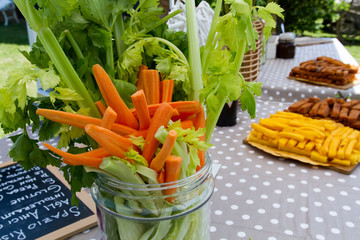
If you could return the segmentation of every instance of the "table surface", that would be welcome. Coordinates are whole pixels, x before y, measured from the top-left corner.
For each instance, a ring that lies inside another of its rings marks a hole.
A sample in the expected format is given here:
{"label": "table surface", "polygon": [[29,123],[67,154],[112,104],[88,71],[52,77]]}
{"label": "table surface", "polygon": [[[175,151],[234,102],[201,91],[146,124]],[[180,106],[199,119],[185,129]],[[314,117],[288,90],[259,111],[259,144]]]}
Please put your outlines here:
{"label": "table surface", "polygon": [[[300,47],[296,48],[295,58],[289,60],[277,59],[267,60],[261,68],[258,81],[263,82],[263,95],[257,99],[257,117],[252,120],[246,112],[237,111],[237,125],[230,127],[217,127],[212,138],[212,146],[209,152],[214,163],[222,164],[216,177],[214,194],[211,199],[211,222],[210,231],[212,240],[257,239],[277,240],[284,239],[358,239],[360,232],[360,171],[358,167],[351,175],[346,175],[324,168],[312,166],[295,161],[272,156],[242,142],[250,130],[251,123],[258,122],[260,118],[267,118],[272,113],[285,109],[294,102],[306,97],[316,96],[321,98],[333,96],[339,90],[327,87],[312,85],[302,82],[286,79],[292,67],[303,61],[314,59],[319,56],[326,56],[341,60],[347,63],[357,64],[338,40],[334,39],[332,43]],[[72,240],[86,239],[88,240],[99,239],[99,234],[96,227],[70,238]],[[0,141],[0,163],[9,160],[7,152],[12,145],[11,140],[4,139]],[[340,92],[344,95],[350,94],[354,98],[359,98],[360,87],[356,86],[348,90]]]}

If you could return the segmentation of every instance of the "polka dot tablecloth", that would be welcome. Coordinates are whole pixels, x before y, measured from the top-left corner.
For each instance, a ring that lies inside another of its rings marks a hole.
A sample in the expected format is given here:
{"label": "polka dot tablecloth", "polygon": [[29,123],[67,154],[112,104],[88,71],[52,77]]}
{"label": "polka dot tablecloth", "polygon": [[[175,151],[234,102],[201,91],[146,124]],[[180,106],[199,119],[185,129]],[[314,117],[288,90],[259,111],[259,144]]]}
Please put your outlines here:
{"label": "polka dot tablecloth", "polygon": [[[333,43],[296,48],[296,55],[294,59],[286,60],[277,59],[269,60],[262,66],[258,81],[263,82],[263,96],[257,99],[257,115],[256,119],[251,119],[246,112],[239,111],[237,115],[237,124],[232,127],[217,127],[212,138],[212,146],[209,152],[214,163],[222,164],[216,176],[215,191],[211,199],[211,222],[210,231],[212,240],[260,239],[265,240],[300,239],[334,240],[343,239],[360,239],[360,171],[358,167],[351,175],[346,175],[323,168],[315,167],[295,161],[275,157],[243,143],[243,139],[249,134],[251,122],[258,122],[260,118],[267,118],[272,113],[285,109],[294,102],[304,97],[316,96],[322,98],[334,95],[338,90],[326,87],[312,85],[287,79],[288,74],[293,66],[297,65],[301,62],[324,55],[338,59],[348,63],[356,64],[354,60],[340,43],[335,38]],[[92,240],[99,239],[99,230],[95,227],[70,238],[72,240]],[[12,145],[11,141],[3,138],[0,142],[0,163],[10,160],[8,156],[9,149]],[[359,97],[357,87],[341,92],[345,95],[350,94],[355,98]]]}

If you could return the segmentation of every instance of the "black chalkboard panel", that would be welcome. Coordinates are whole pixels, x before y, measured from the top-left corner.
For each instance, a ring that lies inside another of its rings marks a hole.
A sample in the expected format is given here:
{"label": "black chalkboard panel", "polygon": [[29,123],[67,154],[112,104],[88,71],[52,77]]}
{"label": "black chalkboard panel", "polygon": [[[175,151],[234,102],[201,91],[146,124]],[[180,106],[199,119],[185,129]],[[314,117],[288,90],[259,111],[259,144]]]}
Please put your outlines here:
{"label": "black chalkboard panel", "polygon": [[90,197],[86,192],[79,196],[80,200],[78,206],[71,205],[71,193],[65,181],[60,173],[54,168],[45,168],[35,167],[27,172],[18,164],[11,163],[0,166],[0,240],[45,239],[63,239],[93,226],[96,225],[96,217],[94,213],[94,207]]}

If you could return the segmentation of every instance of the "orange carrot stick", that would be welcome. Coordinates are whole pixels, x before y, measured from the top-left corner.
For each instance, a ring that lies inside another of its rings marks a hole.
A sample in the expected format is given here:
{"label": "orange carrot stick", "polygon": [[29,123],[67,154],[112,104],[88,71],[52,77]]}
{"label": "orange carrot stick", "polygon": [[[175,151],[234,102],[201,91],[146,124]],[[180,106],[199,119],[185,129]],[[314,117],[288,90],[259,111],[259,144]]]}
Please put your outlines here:
{"label": "orange carrot stick", "polygon": [[78,165],[85,165],[98,168],[102,160],[102,158],[93,157],[81,156],[73,154],[68,153],[60,150],[54,147],[49,144],[45,143],[43,143],[44,146],[53,152],[59,155],[64,158],[68,159],[69,161]]}
{"label": "orange carrot stick", "polygon": [[[78,156],[93,157],[98,158],[102,158],[110,156],[110,153],[103,148],[99,148],[90,151],[78,154],[76,155]],[[83,165],[79,163],[65,157],[63,157],[63,162],[70,165]]]}
{"label": "orange carrot stick", "polygon": [[146,98],[148,104],[156,104],[160,103],[160,83],[159,74],[157,70],[151,70],[147,69],[149,70],[142,70],[140,73],[140,78],[143,78],[143,87]]}
{"label": "orange carrot stick", "polygon": [[[195,130],[197,130],[201,128],[205,128],[205,122],[206,124],[205,117],[205,113],[203,107],[202,110],[198,113],[197,113],[195,118],[194,123]],[[198,154],[198,156],[200,160],[200,164],[196,169],[197,171],[202,168],[205,164],[205,151],[200,151],[199,149]],[[200,137],[200,140],[205,141],[205,135]]]}
{"label": "orange carrot stick", "polygon": [[150,124],[150,116],[149,111],[147,105],[146,98],[143,90],[139,90],[131,96],[132,101],[136,110],[138,119],[139,121],[140,128],[138,129],[142,130],[148,128]]}
{"label": "orange carrot stick", "polygon": [[165,80],[161,81],[161,102],[171,102],[172,100],[173,91],[174,87],[174,80],[170,79]]}
{"label": "orange carrot stick", "polygon": [[85,126],[85,130],[87,134],[88,134],[112,155],[117,156],[121,158],[125,158],[125,153],[131,148],[133,148],[137,150],[136,146],[132,144],[132,142],[128,139],[117,134],[105,128],[93,124],[89,124]]}
{"label": "orange carrot stick", "polygon": [[116,119],[117,119],[117,115],[115,111],[109,106],[106,110],[103,116],[103,118],[100,126],[105,128],[107,129],[111,129],[114,124]]}
{"label": "orange carrot stick", "polygon": [[165,173],[164,171],[160,171],[158,174],[158,176],[157,180],[159,184],[160,184],[164,183]]}
{"label": "orange carrot stick", "polygon": [[[199,101],[180,101],[176,102],[169,102],[170,105],[179,112],[180,116],[182,114],[188,113],[191,114],[195,114],[201,111],[202,107]],[[159,108],[160,104],[150,104],[149,106],[148,104],[148,108],[150,116],[151,118],[155,113],[158,108]],[[133,108],[129,110],[137,117],[137,114],[136,109]]]}
{"label": "orange carrot stick", "polygon": [[175,144],[177,136],[177,132],[174,130],[170,130],[160,151],[155,158],[151,160],[150,167],[151,168],[156,171],[159,172],[162,168],[165,162],[170,155]]}
{"label": "orange carrot stick", "polygon": [[190,120],[184,120],[186,121],[181,121],[181,128],[185,129],[192,128],[194,126],[192,121]]}
{"label": "orange carrot stick", "polygon": [[[84,128],[86,124],[92,124],[99,125],[100,127],[102,120],[100,119],[91,117],[78,114],[70,113],[62,111],[47,109],[37,109],[36,114],[44,117],[50,120],[61,123],[81,128]],[[137,131],[136,130],[127,126],[114,123],[111,129],[111,130],[118,134],[123,135],[128,135],[133,133]]]}
{"label": "orange carrot stick", "polygon": [[[173,182],[178,180],[181,168],[181,166],[182,158],[177,156],[172,155],[170,156],[169,156],[165,163],[165,181],[166,183]],[[175,193],[176,193],[176,188],[173,188],[169,189],[165,189],[164,191],[164,195],[171,195]],[[167,201],[172,202],[174,201],[174,197],[169,197],[168,196]]]}
{"label": "orange carrot stick", "polygon": [[154,136],[160,126],[167,125],[172,115],[173,109],[168,103],[162,103],[155,113],[153,118],[151,120],[147,136],[146,137],[142,155],[150,164],[150,162],[154,155],[157,147],[159,143],[157,139]]}
{"label": "orange carrot stick", "polygon": [[99,64],[93,65],[93,72],[98,85],[104,99],[107,105],[113,108],[116,113],[118,114],[117,119],[117,123],[123,124],[130,127],[134,129],[138,129],[139,125],[135,117],[133,116],[124,102],[121,98],[110,78],[103,68]]}
{"label": "orange carrot stick", "polygon": [[103,116],[106,110],[106,107],[103,101],[102,100],[98,100],[100,101],[95,102],[95,104],[101,115],[102,116]]}
{"label": "orange carrot stick", "polygon": [[138,80],[136,85],[138,90],[144,89],[143,88],[143,84],[144,80],[142,74],[141,76],[141,71],[143,70],[147,70],[148,68],[147,66],[143,65],[142,64],[139,68],[139,71],[137,76],[138,78]]}
{"label": "orange carrot stick", "polygon": [[126,138],[127,136],[127,138],[131,135],[135,137],[139,137],[141,136],[145,139],[148,133],[148,129],[142,129],[144,130],[140,130],[133,133],[125,136]]}

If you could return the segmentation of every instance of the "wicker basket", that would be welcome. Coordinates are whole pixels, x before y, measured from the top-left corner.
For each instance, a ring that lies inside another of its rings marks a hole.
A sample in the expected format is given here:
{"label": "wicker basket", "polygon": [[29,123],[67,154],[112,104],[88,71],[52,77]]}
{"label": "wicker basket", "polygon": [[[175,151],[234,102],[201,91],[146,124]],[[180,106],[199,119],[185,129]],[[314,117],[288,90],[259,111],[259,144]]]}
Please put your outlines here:
{"label": "wicker basket", "polygon": [[257,81],[259,71],[260,67],[261,58],[262,50],[263,26],[264,26],[262,22],[259,20],[253,22],[254,27],[257,32],[259,36],[259,37],[256,41],[256,50],[254,51],[251,50],[247,52],[244,56],[240,71],[246,82],[247,81]]}

